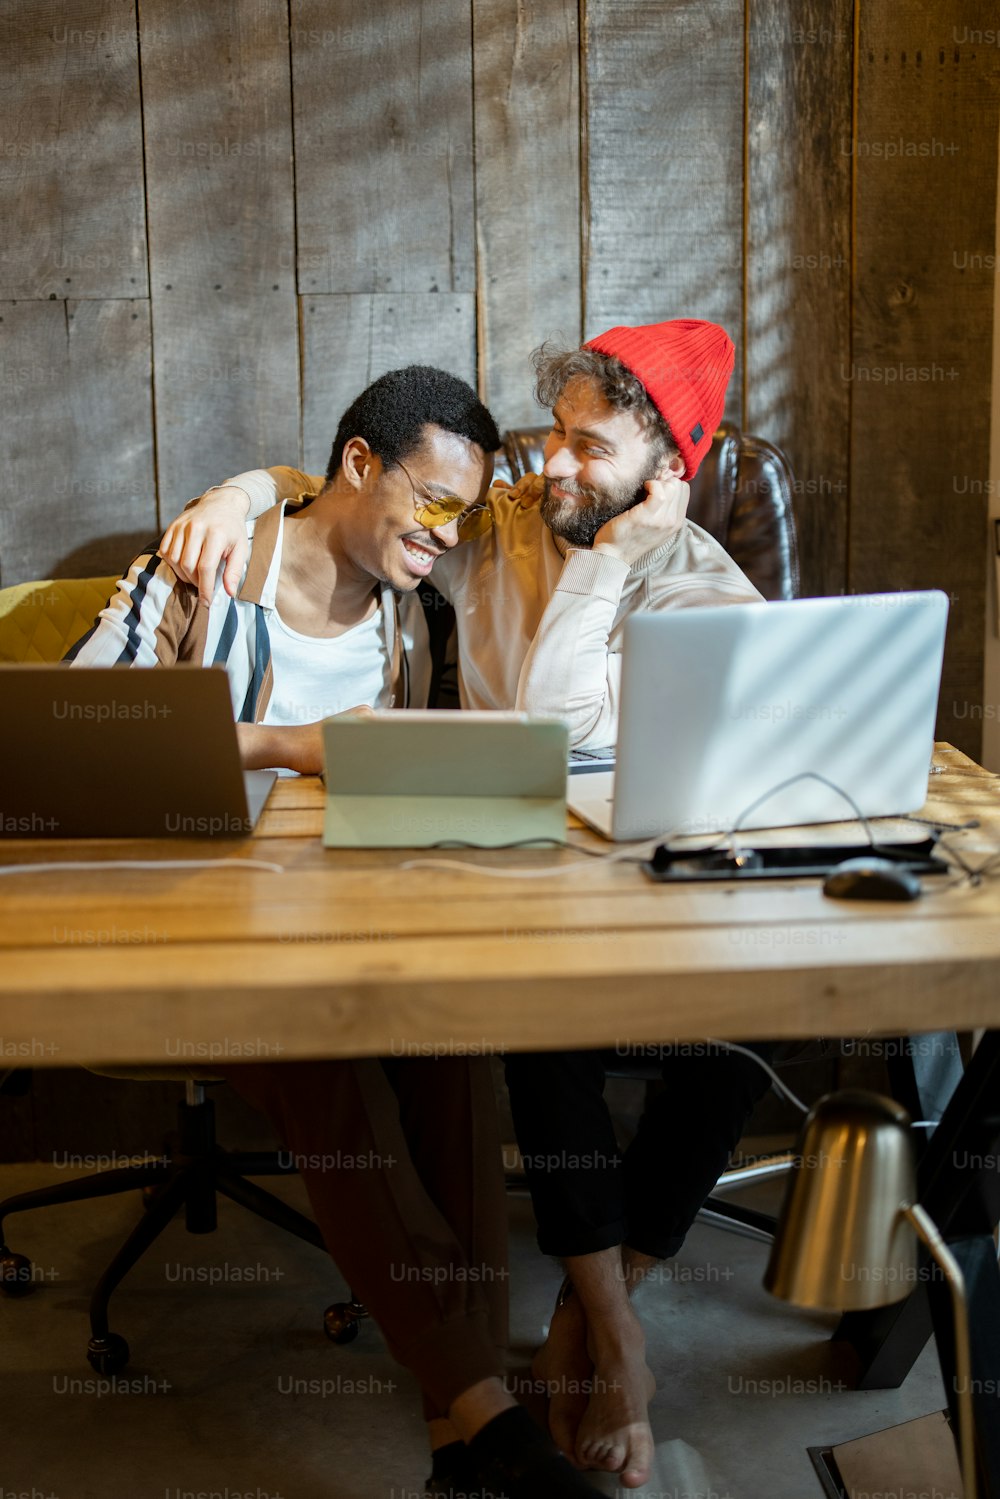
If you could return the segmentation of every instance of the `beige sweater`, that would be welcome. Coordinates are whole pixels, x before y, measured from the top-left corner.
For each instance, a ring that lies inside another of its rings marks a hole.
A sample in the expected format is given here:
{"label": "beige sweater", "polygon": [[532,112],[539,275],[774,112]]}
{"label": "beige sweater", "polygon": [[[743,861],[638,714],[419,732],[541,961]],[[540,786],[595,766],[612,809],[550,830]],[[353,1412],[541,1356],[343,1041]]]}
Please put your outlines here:
{"label": "beige sweater", "polygon": [[[461,706],[481,710],[519,709],[530,713],[558,715],[568,723],[573,747],[596,747],[614,743],[617,735],[624,622],[632,612],[762,601],[759,593],[725,551],[710,535],[689,520],[662,546],[630,566],[608,555],[568,547],[543,524],[536,504],[520,503],[540,496],[541,476],[528,475],[512,489],[496,488],[489,493],[496,524],[483,538],[458,546],[435,564],[431,581],[455,607],[457,625]],[[281,499],[321,489],[324,479],[288,467],[248,472],[228,481],[248,493],[253,517]],[[405,613],[417,603],[412,596],[402,602]]]}

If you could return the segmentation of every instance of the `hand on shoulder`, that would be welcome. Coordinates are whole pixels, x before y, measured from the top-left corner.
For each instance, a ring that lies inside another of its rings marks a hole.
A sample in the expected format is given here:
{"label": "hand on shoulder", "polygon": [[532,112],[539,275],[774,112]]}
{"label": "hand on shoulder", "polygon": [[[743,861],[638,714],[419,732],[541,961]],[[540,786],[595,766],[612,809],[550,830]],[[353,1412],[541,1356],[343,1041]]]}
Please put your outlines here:
{"label": "hand on shoulder", "polygon": [[528,509],[540,502],[544,488],[542,475],[530,472],[521,477],[514,486],[502,481],[494,481],[489,493],[489,500],[497,507],[508,505]]}
{"label": "hand on shoulder", "polygon": [[201,603],[210,604],[214,594],[219,567],[225,561],[224,588],[231,597],[235,596],[249,553],[246,519],[249,507],[249,496],[236,486],[221,486],[206,492],[193,507],[187,509],[166,529],[159,551],[183,582],[197,586]]}

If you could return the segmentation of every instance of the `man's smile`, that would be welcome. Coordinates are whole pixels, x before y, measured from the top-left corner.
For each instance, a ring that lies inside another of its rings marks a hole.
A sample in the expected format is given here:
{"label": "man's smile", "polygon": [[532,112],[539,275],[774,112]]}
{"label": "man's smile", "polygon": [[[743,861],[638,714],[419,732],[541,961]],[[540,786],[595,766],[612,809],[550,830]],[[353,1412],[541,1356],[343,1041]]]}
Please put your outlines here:
{"label": "man's smile", "polygon": [[401,540],[410,570],[419,576],[428,575],[436,559],[443,554],[443,549],[433,548],[410,537],[402,537]]}
{"label": "man's smile", "polygon": [[545,482],[547,494],[560,500],[593,500],[597,498],[596,492],[583,486],[578,485],[573,481],[567,481],[573,487],[565,487],[546,477]]}

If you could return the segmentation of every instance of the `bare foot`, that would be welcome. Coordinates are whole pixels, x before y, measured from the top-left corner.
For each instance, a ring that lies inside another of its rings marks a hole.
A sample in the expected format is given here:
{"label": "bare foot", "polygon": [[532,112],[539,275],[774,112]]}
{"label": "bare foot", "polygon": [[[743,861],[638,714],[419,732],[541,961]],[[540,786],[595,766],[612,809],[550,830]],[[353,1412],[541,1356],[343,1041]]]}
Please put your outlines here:
{"label": "bare foot", "polygon": [[641,1326],[632,1313],[631,1322],[614,1339],[590,1340],[588,1349],[593,1359],[593,1391],[577,1433],[576,1456],[581,1465],[620,1473],[625,1488],[639,1488],[649,1477],[654,1447],[647,1409],[655,1393],[655,1380],[645,1361],[645,1341]]}
{"label": "bare foot", "polygon": [[554,1443],[575,1466],[580,1466],[575,1455],[578,1430],[588,1405],[593,1386],[593,1365],[587,1349],[587,1329],[585,1317],[578,1297],[572,1294],[554,1311],[547,1339],[532,1359],[533,1378],[545,1384],[549,1400],[548,1421],[550,1434]]}

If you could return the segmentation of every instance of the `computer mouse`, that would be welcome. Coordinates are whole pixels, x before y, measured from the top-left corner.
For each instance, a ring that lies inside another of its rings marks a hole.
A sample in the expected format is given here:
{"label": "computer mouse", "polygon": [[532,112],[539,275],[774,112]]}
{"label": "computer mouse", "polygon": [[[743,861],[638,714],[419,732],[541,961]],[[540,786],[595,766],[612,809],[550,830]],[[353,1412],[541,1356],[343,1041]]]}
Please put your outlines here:
{"label": "computer mouse", "polygon": [[920,897],[923,891],[919,878],[904,866],[876,856],[861,856],[844,861],[832,868],[823,882],[823,894],[839,899],[912,901]]}

